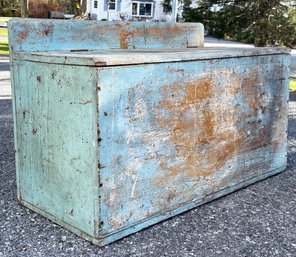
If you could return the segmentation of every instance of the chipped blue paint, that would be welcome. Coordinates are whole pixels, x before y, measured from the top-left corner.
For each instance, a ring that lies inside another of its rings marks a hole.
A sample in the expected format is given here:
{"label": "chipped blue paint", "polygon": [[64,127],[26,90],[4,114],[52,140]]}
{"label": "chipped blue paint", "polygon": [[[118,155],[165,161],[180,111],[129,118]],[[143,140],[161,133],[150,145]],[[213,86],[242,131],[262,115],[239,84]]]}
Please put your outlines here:
{"label": "chipped blue paint", "polygon": [[[82,35],[89,35],[89,41],[78,41],[77,30],[85,27],[86,22],[21,20],[16,18],[9,23],[10,46],[12,51],[15,134],[18,198],[21,203],[95,244],[104,245],[149,226],[284,170],[286,166],[288,80],[290,59],[288,50],[267,48],[257,49],[185,49],[196,44],[202,46],[200,25],[129,23],[105,23],[90,22],[89,30],[82,30]],[[79,50],[87,46],[89,51],[70,52],[66,50]],[[120,50],[134,47],[141,50]],[[179,48],[167,50],[162,47]],[[146,48],[161,48],[152,51]],[[170,36],[177,41],[170,42]],[[166,31],[159,37],[161,31]]]}
{"label": "chipped blue paint", "polygon": [[[14,61],[14,84],[14,97],[16,129],[15,134],[17,145],[16,153],[18,181],[18,192],[20,203],[28,203],[45,212],[57,217],[62,217],[63,221],[87,233],[93,233],[95,222],[94,216],[98,211],[98,207],[93,203],[98,201],[97,186],[98,182],[97,169],[96,113],[97,105],[95,100],[96,90],[92,85],[96,83],[96,74],[94,70],[87,67],[81,67],[80,72],[87,76],[86,80],[70,66],[57,67],[53,65],[42,65],[32,62],[22,62]],[[64,185],[66,182],[69,186]]]}
{"label": "chipped blue paint", "polygon": [[[99,84],[102,85],[99,95],[99,124],[105,124],[100,126],[101,144],[100,163],[102,167],[100,174],[100,180],[103,185],[101,196],[101,214],[104,221],[104,233],[110,233],[116,229],[135,226],[141,220],[158,215],[167,211],[177,209],[181,203],[196,201],[206,195],[216,194],[223,189],[252,179],[262,174],[284,169],[286,164],[286,133],[278,134],[274,132],[279,123],[279,119],[285,119],[288,110],[284,110],[285,115],[273,120],[272,116],[276,116],[275,110],[247,117],[237,124],[237,129],[243,131],[247,124],[256,121],[259,125],[250,127],[252,135],[249,140],[260,140],[260,126],[266,126],[274,138],[271,140],[280,140],[280,146],[258,147],[252,150],[243,143],[237,147],[237,151],[243,151],[230,158],[228,162],[231,167],[225,166],[219,169],[208,179],[198,175],[193,178],[183,175],[184,170],[180,170],[177,179],[170,178],[170,172],[161,167],[161,159],[169,158],[169,167],[181,161],[176,159],[176,145],[169,146],[167,142],[170,132],[175,127],[171,124],[164,128],[159,128],[155,119],[159,114],[155,106],[166,99],[162,90],[169,85],[179,84],[179,94],[184,97],[182,86],[187,83],[196,82],[202,78],[212,78],[212,87],[217,93],[210,104],[215,108],[215,102],[219,97],[223,108],[229,108],[239,104],[243,106],[236,114],[238,118],[251,111],[249,106],[243,103],[242,94],[237,97],[224,95],[220,92],[227,86],[227,73],[231,72],[232,76],[236,76],[239,83],[244,79],[254,75],[257,69],[274,75],[262,77],[262,81],[247,86],[258,86],[259,93],[262,88],[267,95],[269,104],[277,102],[276,97],[281,96],[282,100],[278,105],[286,105],[288,80],[278,80],[278,69],[284,65],[282,77],[286,77],[288,73],[288,58],[281,59],[268,56],[263,56],[256,58],[226,59],[216,60],[214,65],[204,61],[184,63],[144,65],[128,67],[124,66],[99,69]],[[161,115],[164,120],[173,119],[172,113],[166,113],[166,109],[162,111]],[[166,182],[160,185],[153,183],[162,177],[167,178]],[[170,194],[176,196],[170,200]],[[177,101],[176,108],[181,108]],[[249,95],[250,99],[257,96]],[[134,74],[128,77],[124,74]],[[217,114],[222,110],[216,109]],[[193,186],[200,183],[199,187]]]}
{"label": "chipped blue paint", "polygon": [[204,40],[203,35],[204,29],[202,24],[198,23],[169,23],[121,22],[112,22],[88,21],[78,20],[74,21],[54,20],[20,19],[10,19],[8,26],[9,34],[9,39],[13,51],[48,51],[75,50],[94,50],[117,49],[148,49],[167,48],[202,47]]}

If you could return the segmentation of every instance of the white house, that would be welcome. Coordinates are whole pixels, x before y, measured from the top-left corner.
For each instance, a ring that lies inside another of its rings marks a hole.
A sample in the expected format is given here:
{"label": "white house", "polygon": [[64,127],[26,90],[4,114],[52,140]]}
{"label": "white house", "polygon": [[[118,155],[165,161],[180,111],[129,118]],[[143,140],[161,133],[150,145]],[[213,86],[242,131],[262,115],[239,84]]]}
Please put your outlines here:
{"label": "white house", "polygon": [[165,13],[163,9],[162,0],[89,0],[87,6],[87,11],[91,16],[92,19],[99,20],[118,21],[116,20],[137,21],[172,21],[174,16],[170,13]]}

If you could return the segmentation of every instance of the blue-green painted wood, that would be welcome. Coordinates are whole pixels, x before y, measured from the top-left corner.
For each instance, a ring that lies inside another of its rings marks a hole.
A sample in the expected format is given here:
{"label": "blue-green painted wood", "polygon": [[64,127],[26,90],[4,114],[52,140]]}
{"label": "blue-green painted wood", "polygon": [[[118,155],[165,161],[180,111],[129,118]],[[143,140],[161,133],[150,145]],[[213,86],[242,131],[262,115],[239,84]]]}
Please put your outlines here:
{"label": "blue-green painted wood", "polygon": [[204,29],[202,24],[198,23],[170,23],[122,22],[110,22],[74,20],[51,20],[29,19],[16,19],[9,20],[8,25],[10,47],[12,52],[26,51],[46,51],[79,50],[126,49],[142,49],[175,48],[202,47],[204,42]]}
{"label": "blue-green painted wood", "polygon": [[[193,49],[183,50],[187,47],[198,46],[196,37],[202,31],[195,25],[148,24],[108,23],[97,23],[25,20],[16,19],[10,22],[9,33],[12,51],[16,160],[18,195],[19,201],[26,206],[98,245],[104,245],[194,207],[284,170],[286,166],[287,138],[287,107],[288,95],[289,55],[287,49]],[[153,51],[109,50],[113,48],[161,48]],[[93,52],[70,52],[65,50],[78,50],[86,46]],[[89,35],[89,41],[79,41],[82,35]],[[165,50],[164,47],[180,47],[184,49]],[[90,24],[89,30],[85,29],[85,24]],[[161,30],[164,35],[156,36]],[[79,38],[77,33],[80,28],[81,32]],[[176,40],[170,43],[170,37]]]}
{"label": "blue-green painted wood", "polygon": [[263,56],[254,58],[236,58],[216,60],[212,62],[206,61],[169,63],[133,66],[108,67],[99,69],[99,102],[100,152],[100,180],[103,185],[101,189],[101,217],[104,222],[103,231],[106,235],[116,230],[127,229],[142,221],[179,208],[185,204],[203,199],[238,184],[242,185],[263,175],[284,169],[286,165],[287,133],[288,66],[289,62],[288,56]]}
{"label": "blue-green painted wood", "polygon": [[197,60],[206,60],[232,58],[237,58],[250,56],[250,57],[266,55],[289,54],[290,50],[287,48],[267,48],[248,48],[244,49],[240,48],[235,48],[226,51],[222,48],[210,48],[188,49],[173,49],[167,50],[159,49],[147,50],[147,49],[136,51],[138,50],[112,50],[90,51],[71,52],[67,51],[35,52],[24,53],[20,52],[14,54],[14,59],[23,60],[28,60],[36,62],[63,64],[86,66],[111,66],[124,65],[145,64],[156,63],[179,62],[185,62]]}
{"label": "blue-green painted wood", "polygon": [[286,141],[289,57],[284,50],[282,54],[217,59],[119,66],[92,67],[50,64],[50,55],[47,63],[14,59],[15,95],[18,177],[19,200],[25,205],[97,244],[104,245],[150,225],[285,169],[286,163]]}
{"label": "blue-green painted wood", "polygon": [[14,102],[16,113],[15,119],[16,127],[16,137],[17,147],[16,151],[18,196],[19,200],[26,202],[39,209],[49,214],[57,217],[86,233],[95,235],[94,231],[99,221],[93,217],[98,216],[98,179],[97,166],[98,158],[96,117],[97,113],[96,87],[97,75],[94,69],[86,67],[80,67],[79,71],[71,66],[57,66],[50,64],[41,65],[31,62],[22,62],[14,61],[14,91],[15,97]]}

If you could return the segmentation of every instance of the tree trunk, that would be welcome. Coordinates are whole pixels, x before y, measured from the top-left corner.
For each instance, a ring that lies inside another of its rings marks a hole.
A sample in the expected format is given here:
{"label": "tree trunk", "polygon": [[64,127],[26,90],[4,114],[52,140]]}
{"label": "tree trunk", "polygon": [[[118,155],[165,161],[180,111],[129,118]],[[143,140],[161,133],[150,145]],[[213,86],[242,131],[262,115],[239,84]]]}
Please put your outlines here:
{"label": "tree trunk", "polygon": [[28,16],[28,0],[21,0],[21,17],[23,18],[27,18]]}
{"label": "tree trunk", "polygon": [[82,0],[81,7],[81,11],[82,15],[86,15],[85,14],[87,10],[87,0]]}

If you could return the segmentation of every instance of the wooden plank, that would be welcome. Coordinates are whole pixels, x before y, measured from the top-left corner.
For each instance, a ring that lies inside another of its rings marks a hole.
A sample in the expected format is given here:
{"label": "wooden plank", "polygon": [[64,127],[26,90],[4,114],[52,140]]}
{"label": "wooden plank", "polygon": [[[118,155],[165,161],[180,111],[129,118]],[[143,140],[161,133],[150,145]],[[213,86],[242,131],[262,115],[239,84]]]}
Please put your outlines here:
{"label": "wooden plank", "polygon": [[31,206],[59,219],[85,233],[95,236],[98,225],[98,204],[97,137],[97,110],[96,85],[97,77],[95,69],[81,66],[78,70],[70,66],[57,66],[50,64],[38,64],[30,62],[16,62],[14,64],[14,92],[15,96],[14,103],[16,112],[14,117],[16,126],[15,134],[17,146],[16,153],[18,198],[21,203]]}
{"label": "wooden plank", "polygon": [[108,22],[75,20],[77,21],[59,20],[21,19],[11,19],[8,23],[9,39],[11,52],[22,51],[26,52],[31,51],[52,51],[75,50],[94,50],[117,49],[149,49],[172,48],[202,47],[204,43],[204,29],[202,24],[198,23],[160,23],[130,22]]}
{"label": "wooden plank", "polygon": [[235,57],[237,58],[250,56],[249,57],[268,55],[289,54],[291,49],[285,48],[267,48],[245,48],[247,49],[238,48],[225,49],[217,48],[181,49],[171,49],[135,50],[126,50],[118,49],[120,50],[88,51],[75,52],[67,51],[39,52],[30,52],[28,53],[18,52],[14,54],[14,60],[28,60],[36,62],[64,64],[84,66],[82,65],[93,66],[104,66],[127,65],[141,64],[158,63],[185,61],[207,60],[229,58]]}
{"label": "wooden plank", "polygon": [[161,215],[163,219],[170,217],[169,213],[195,202],[203,202],[221,195],[224,190],[241,187],[284,169],[286,165],[287,135],[287,115],[289,56],[266,56],[250,58],[234,58],[211,61],[203,61],[99,68],[99,104],[100,148],[101,216],[103,221],[102,234],[107,236],[115,231],[130,230],[142,221],[149,225],[153,224],[154,217]]}

